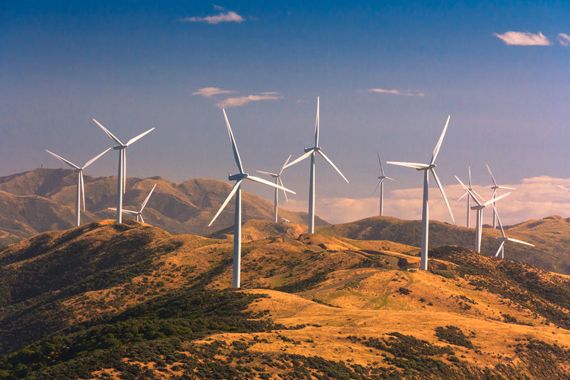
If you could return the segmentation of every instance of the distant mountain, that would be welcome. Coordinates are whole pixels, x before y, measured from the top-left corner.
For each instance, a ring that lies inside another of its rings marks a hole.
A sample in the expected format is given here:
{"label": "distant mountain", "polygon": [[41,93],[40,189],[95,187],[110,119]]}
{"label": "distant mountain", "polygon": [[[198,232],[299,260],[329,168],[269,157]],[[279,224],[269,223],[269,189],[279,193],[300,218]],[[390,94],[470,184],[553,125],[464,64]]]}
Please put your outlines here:
{"label": "distant mountain", "polygon": [[426,379],[566,379],[570,377],[570,278],[510,260],[496,260],[456,246],[433,249],[429,271],[419,271],[418,248],[388,241],[357,240],[331,235],[296,235],[294,225],[289,228],[263,221],[246,221],[244,228],[253,239],[243,243],[242,291],[227,290],[231,283],[232,247],[231,238],[212,239],[193,235],[173,235],[159,228],[131,221],[118,225],[108,220],[65,231],[45,233],[0,250],[0,379],[47,378],[159,378],[240,379],[263,378],[306,379],[354,379],[403,378]]}
{"label": "distant mountain", "polygon": [[[0,247],[41,232],[74,227],[76,177],[73,171],[61,169],[38,169],[0,178]],[[144,179],[129,178],[125,199],[125,208],[138,209],[155,182],[157,187],[145,211],[145,221],[175,233],[191,233],[207,235],[226,228],[233,225],[233,202],[210,229],[207,225],[232,188],[228,182],[206,179],[192,179],[179,184],[157,177]],[[87,212],[82,217],[82,221],[87,223],[112,217],[114,213],[106,208],[115,207],[116,191],[116,179],[112,177],[94,177],[85,176]],[[272,202],[246,192],[243,197],[243,219],[272,220],[273,209]],[[306,214],[281,209],[280,214],[292,223],[305,223]],[[327,223],[318,218],[318,224],[323,225]]]}
{"label": "distant mountain", "polygon": [[[514,243],[507,243],[505,254],[507,258],[531,264],[552,271],[570,274],[570,219],[553,216],[537,220],[533,220],[511,226],[506,227],[507,236],[521,239],[537,246],[534,248]],[[376,240],[389,240],[420,247],[421,241],[421,228],[420,221],[403,220],[392,217],[372,217],[353,222],[320,228],[320,233],[347,237],[353,239]],[[445,245],[456,245],[469,248],[474,247],[475,235],[474,230],[446,223],[430,221],[430,247],[434,248]],[[494,255],[498,249],[500,232],[487,227],[483,230],[482,253],[488,255]]]}

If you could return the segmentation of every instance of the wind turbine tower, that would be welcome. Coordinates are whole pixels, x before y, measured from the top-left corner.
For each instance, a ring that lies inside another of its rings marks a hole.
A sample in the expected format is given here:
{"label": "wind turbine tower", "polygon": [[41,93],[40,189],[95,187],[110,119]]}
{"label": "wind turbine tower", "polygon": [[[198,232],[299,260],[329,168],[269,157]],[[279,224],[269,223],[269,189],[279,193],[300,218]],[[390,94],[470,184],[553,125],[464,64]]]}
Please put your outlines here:
{"label": "wind turbine tower", "polygon": [[84,213],[86,208],[85,203],[85,186],[84,182],[83,171],[111,149],[112,148],[108,148],[108,149],[99,154],[88,161],[82,166],[79,166],[64,158],[48,150],[46,152],[63,162],[69,166],[76,171],[77,175],[76,200],[76,225],[78,228],[81,224],[81,208],[83,208]]}
{"label": "wind turbine tower", "polygon": [[117,186],[117,190],[118,196],[117,196],[116,219],[117,223],[122,223],[123,201],[123,196],[126,191],[126,156],[127,148],[140,139],[155,129],[154,127],[138,135],[124,143],[119,139],[100,123],[96,119],[92,119],[95,124],[105,132],[105,133],[113,142],[117,144],[113,149],[119,151]]}
{"label": "wind turbine tower", "polygon": [[[267,175],[273,178],[275,184],[284,187],[284,185],[281,177],[284,170],[292,155],[289,156],[280,169],[277,173],[259,170],[257,170],[258,173]],[[279,212],[278,208],[279,204],[279,189],[275,188],[274,191],[274,222],[277,223],[279,222]],[[283,193],[286,203],[288,200],[287,193],[284,190]]]}
{"label": "wind turbine tower", "polygon": [[310,157],[309,193],[308,212],[308,233],[313,234],[315,229],[315,206],[316,190],[315,186],[316,164],[316,156],[320,155],[348,184],[348,180],[327,155],[323,151],[319,144],[320,124],[320,98],[317,96],[317,108],[315,124],[314,142],[314,146],[309,148],[305,148],[305,153],[284,167],[287,168],[296,164]]}
{"label": "wind turbine tower", "polygon": [[235,182],[234,186],[225,200],[211,221],[208,226],[210,227],[225,208],[235,194],[234,235],[233,266],[233,288],[240,288],[241,260],[241,225],[242,221],[241,194],[241,187],[244,181],[248,180],[266,185],[276,189],[295,194],[295,192],[284,187],[261,178],[250,175],[245,171],[239,154],[238,147],[233,134],[225,109],[222,109],[233,152],[235,162],[239,172],[228,177],[228,179]]}
{"label": "wind turbine tower", "polygon": [[379,188],[379,215],[383,217],[384,211],[384,182],[385,180],[396,181],[396,180],[390,177],[386,176],[384,170],[381,159],[379,153],[377,153],[378,161],[379,163],[380,173],[378,177],[378,182],[375,190]]}
{"label": "wind turbine tower", "polygon": [[450,215],[453,222],[455,222],[452,212],[443,187],[435,170],[436,166],[436,161],[442,145],[450,120],[450,116],[448,116],[446,123],[433,151],[431,160],[429,164],[420,163],[402,162],[389,161],[386,163],[393,165],[411,168],[423,173],[423,196],[422,219],[422,231],[421,254],[420,270],[428,270],[429,229],[429,183],[430,173],[431,173],[442,195]]}

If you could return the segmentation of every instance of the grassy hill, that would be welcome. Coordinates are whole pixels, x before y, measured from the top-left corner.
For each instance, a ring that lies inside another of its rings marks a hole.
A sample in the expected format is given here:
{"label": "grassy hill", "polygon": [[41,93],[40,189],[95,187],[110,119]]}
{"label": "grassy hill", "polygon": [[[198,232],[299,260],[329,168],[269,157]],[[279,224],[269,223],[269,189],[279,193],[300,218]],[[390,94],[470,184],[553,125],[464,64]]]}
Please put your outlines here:
{"label": "grassy hill", "polygon": [[567,359],[570,354],[570,278],[510,260],[500,261],[461,248],[446,246],[431,251],[430,272],[418,271],[418,249],[409,245],[382,240],[357,240],[328,234],[306,235],[265,222],[251,221],[243,227],[252,237],[244,243],[242,269],[243,290],[230,290],[232,237],[207,238],[194,235],[173,235],[158,228],[133,222],[120,225],[105,221],[66,231],[46,233],[0,250],[0,378],[226,378],[327,378],[344,379],[399,378],[499,379],[528,378],[567,379],[570,375]]}
{"label": "grassy hill", "polygon": [[[537,220],[532,220],[519,224],[506,227],[507,236],[521,239],[537,246],[533,248],[513,243],[507,243],[505,254],[508,258],[538,266],[547,270],[570,274],[570,219],[553,216]],[[420,221],[413,221],[403,220],[392,217],[372,217],[349,223],[322,227],[319,232],[323,234],[366,240],[389,240],[420,247],[421,231]],[[437,247],[447,245],[457,245],[465,247],[473,247],[475,239],[475,230],[436,221],[430,221],[430,247]],[[482,253],[494,256],[499,246],[500,231],[485,226],[483,232]]]}
{"label": "grassy hill", "polygon": [[[74,226],[76,177],[72,171],[61,169],[38,169],[0,178],[0,246],[4,246],[41,232],[70,228]],[[137,210],[155,182],[157,187],[145,211],[145,221],[174,233],[191,233],[207,235],[226,228],[233,225],[233,202],[220,216],[212,228],[207,227],[208,223],[231,190],[231,186],[228,182],[206,179],[193,179],[180,183],[174,183],[158,177],[143,179],[129,178],[124,201],[124,208]],[[116,179],[112,177],[93,177],[85,176],[87,212],[82,216],[82,220],[86,223],[113,217],[113,212],[107,209],[115,206],[116,192]],[[246,192],[242,198],[244,219],[273,220],[272,202]],[[305,223],[306,214],[281,210],[281,215],[293,223]],[[322,225],[327,223],[318,218],[317,223]]]}

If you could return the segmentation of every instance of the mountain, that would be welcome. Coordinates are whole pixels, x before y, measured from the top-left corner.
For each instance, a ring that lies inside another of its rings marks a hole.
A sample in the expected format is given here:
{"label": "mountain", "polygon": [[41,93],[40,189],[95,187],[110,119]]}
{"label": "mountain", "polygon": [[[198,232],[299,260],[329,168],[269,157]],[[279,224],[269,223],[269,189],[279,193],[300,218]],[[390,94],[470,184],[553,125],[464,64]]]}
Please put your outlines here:
{"label": "mountain", "polygon": [[[551,271],[570,274],[570,220],[557,216],[553,216],[537,220],[532,220],[505,228],[507,236],[521,239],[535,245],[535,248],[508,242],[505,251],[505,257],[527,263]],[[404,220],[391,217],[372,217],[344,224],[321,227],[319,233],[347,237],[353,239],[376,240],[389,240],[420,247],[421,231],[421,222]],[[456,245],[464,247],[473,247],[475,240],[475,230],[436,221],[430,221],[430,247],[437,247],[445,245]],[[499,246],[500,231],[485,226],[483,231],[482,248],[482,253],[494,256]]]}
{"label": "mountain", "polygon": [[515,379],[530,378],[567,379],[570,375],[570,278],[511,260],[496,260],[459,247],[445,246],[431,251],[430,271],[419,271],[418,248],[383,240],[356,240],[330,234],[303,235],[269,222],[251,221],[244,224],[252,239],[243,244],[242,290],[231,290],[232,238],[210,238],[187,234],[175,235],[156,227],[131,221],[120,226],[108,220],[69,230],[44,233],[0,250],[0,378],[201,378],[367,379],[378,378]]}
{"label": "mountain", "polygon": [[[73,171],[61,169],[38,169],[0,178],[0,246],[4,246],[41,232],[74,227],[76,177]],[[227,182],[205,179],[192,179],[179,184],[168,181],[159,177],[146,178],[148,179],[129,178],[124,203],[126,209],[138,209],[155,182],[157,187],[145,211],[145,221],[175,233],[191,233],[207,235],[226,228],[233,225],[233,202],[220,216],[212,228],[207,227],[208,223],[231,190],[231,185]],[[82,215],[82,221],[87,223],[112,217],[113,213],[107,209],[115,206],[116,177],[100,177],[96,178],[85,176],[87,212]],[[273,210],[272,203],[260,197],[245,192],[242,199],[243,205],[243,220],[256,219],[272,220]],[[280,210],[280,215],[294,223],[304,223],[307,214]],[[319,218],[316,222],[321,225],[327,224]]]}

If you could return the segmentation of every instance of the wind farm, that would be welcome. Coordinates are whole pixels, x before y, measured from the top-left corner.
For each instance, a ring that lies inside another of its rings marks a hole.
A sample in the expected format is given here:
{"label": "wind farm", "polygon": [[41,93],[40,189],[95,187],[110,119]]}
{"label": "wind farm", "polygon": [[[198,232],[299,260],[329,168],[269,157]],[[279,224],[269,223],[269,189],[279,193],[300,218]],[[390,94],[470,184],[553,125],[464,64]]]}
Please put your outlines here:
{"label": "wind farm", "polygon": [[0,379],[269,379],[273,380],[462,379],[570,379],[570,196],[568,112],[567,57],[570,51],[570,5],[563,2],[503,3],[347,2],[150,2],[74,2],[6,0],[0,13],[1,68],[0,117]]}

